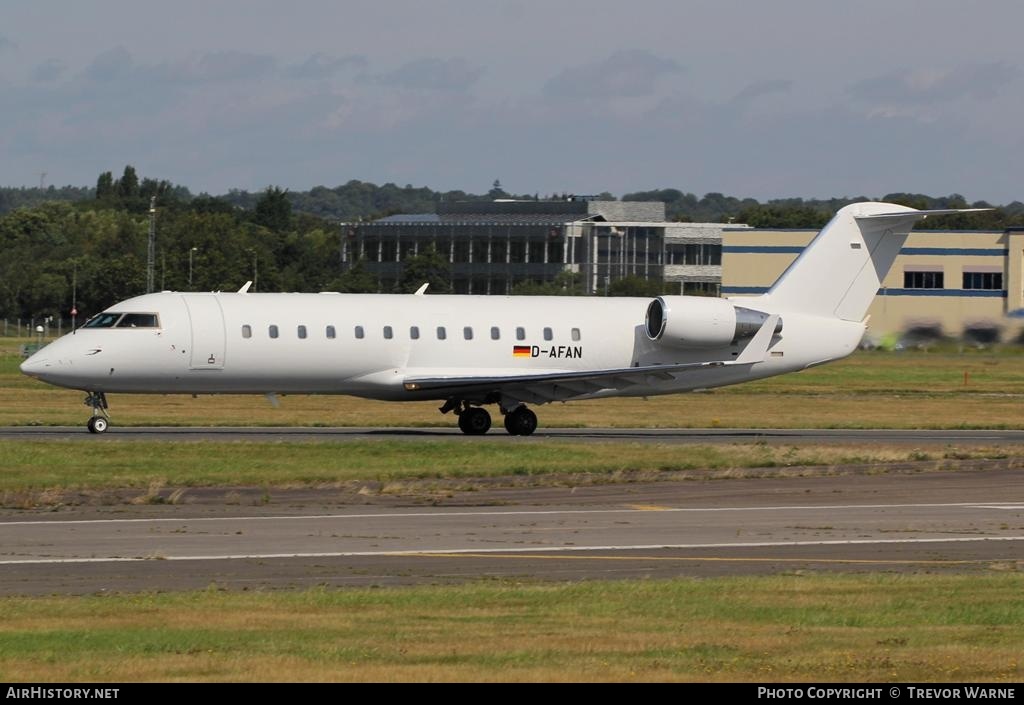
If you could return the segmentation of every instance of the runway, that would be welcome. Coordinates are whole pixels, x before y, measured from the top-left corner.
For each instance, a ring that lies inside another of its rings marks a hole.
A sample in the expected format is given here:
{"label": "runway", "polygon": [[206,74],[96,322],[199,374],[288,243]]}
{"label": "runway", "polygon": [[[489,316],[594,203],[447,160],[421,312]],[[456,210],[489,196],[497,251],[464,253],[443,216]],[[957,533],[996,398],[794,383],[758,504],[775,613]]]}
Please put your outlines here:
{"label": "runway", "polygon": [[757,479],[514,489],[457,493],[433,506],[414,506],[400,498],[368,499],[366,504],[343,503],[329,490],[284,496],[263,506],[226,505],[205,495],[176,506],[93,506],[53,512],[3,510],[0,516],[0,594],[36,594],[200,588],[214,584],[235,589],[457,582],[492,577],[538,580],[688,576],[834,570],[849,571],[976,571],[1024,568],[1024,470],[995,470],[928,474]]}
{"label": "runway", "polygon": [[948,444],[991,445],[1024,443],[1024,430],[913,430],[869,429],[695,429],[541,428],[532,436],[511,438],[503,430],[494,429],[485,436],[465,436],[456,428],[385,428],[241,427],[119,427],[114,425],[103,435],[90,434],[84,427],[0,427],[0,439],[39,440],[75,439],[103,442],[108,439],[126,441],[246,441],[335,442],[372,439],[401,440],[446,440],[473,443],[513,440],[517,442],[542,442],[546,440],[703,444],[760,442],[790,444],[854,444],[943,445]]}

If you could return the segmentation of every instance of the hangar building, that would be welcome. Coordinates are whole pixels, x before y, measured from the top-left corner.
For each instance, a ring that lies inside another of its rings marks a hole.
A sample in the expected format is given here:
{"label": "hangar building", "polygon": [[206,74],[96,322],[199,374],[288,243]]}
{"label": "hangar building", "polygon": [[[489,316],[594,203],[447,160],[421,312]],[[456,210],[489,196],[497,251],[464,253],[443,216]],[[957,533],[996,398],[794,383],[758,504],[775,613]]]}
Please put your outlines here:
{"label": "hangar building", "polygon": [[[1005,231],[912,231],[870,309],[869,335],[907,334],[924,338],[944,336],[962,337],[983,342],[1014,339],[1020,335],[1024,302],[1022,267],[1024,260],[1024,229],[1009,229]],[[723,234],[722,294],[728,296],[757,294],[766,291],[816,234],[817,230],[731,229],[727,227]]]}

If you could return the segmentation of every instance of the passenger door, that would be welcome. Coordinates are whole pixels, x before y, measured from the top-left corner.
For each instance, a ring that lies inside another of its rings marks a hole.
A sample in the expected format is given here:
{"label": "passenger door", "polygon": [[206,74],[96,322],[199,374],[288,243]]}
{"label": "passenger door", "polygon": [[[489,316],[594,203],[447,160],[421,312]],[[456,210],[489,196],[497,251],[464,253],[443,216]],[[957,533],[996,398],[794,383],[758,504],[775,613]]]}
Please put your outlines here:
{"label": "passenger door", "polygon": [[226,334],[223,311],[218,297],[214,295],[182,295],[189,314],[192,337],[190,361],[190,368],[196,370],[221,370],[224,366]]}

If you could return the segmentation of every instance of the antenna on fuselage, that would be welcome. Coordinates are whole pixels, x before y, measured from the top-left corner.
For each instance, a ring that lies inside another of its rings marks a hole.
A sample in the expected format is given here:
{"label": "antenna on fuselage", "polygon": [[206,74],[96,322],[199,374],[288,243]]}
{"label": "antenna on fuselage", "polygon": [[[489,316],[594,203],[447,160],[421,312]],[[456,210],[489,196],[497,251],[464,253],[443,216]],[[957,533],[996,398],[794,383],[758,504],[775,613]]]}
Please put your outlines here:
{"label": "antenna on fuselage", "polygon": [[249,280],[239,289],[237,293],[243,294],[247,293],[249,289],[253,282]]}

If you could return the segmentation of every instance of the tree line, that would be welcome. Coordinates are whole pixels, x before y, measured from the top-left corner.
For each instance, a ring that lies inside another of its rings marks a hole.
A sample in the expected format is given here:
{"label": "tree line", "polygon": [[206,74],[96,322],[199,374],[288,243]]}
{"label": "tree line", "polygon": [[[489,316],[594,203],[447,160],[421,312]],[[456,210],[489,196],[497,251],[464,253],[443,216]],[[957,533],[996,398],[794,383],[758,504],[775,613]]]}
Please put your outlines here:
{"label": "tree line", "polygon": [[[479,194],[352,181],[334,188],[320,187],[301,193],[270,187],[261,192],[232,191],[223,196],[193,195],[186,187],[139,175],[128,165],[116,179],[112,171],[100,174],[94,187],[0,188],[0,318],[67,317],[74,302],[81,316],[89,316],[120,300],[145,292],[149,204],[155,198],[157,230],[155,280],[157,289],[209,291],[236,289],[247,280],[255,280],[256,291],[377,291],[378,281],[358,262],[342,274],[339,257],[343,229],[338,222],[367,220],[398,212],[432,212],[441,201],[505,198],[542,199],[539,194],[508,194],[497,180],[489,191]],[[822,226],[840,206],[865,198],[820,200],[787,199],[765,203],[710,193],[701,197],[671,189],[624,194],[623,200],[663,200],[670,219],[716,222],[744,222],[756,227],[810,228]],[[423,281],[431,281],[430,292],[444,293],[450,280],[447,261],[436,253],[426,251],[406,262],[396,291],[415,291]],[[928,228],[993,229],[1024,225],[1024,204],[1016,202],[990,212],[927,220]],[[916,194],[887,194],[884,199],[919,208],[988,207],[986,202],[969,203],[959,195],[937,198]],[[583,288],[578,276],[567,273],[550,283],[517,283],[514,294],[579,294]],[[648,295],[660,293],[660,283],[630,277],[612,284],[610,295]]]}

